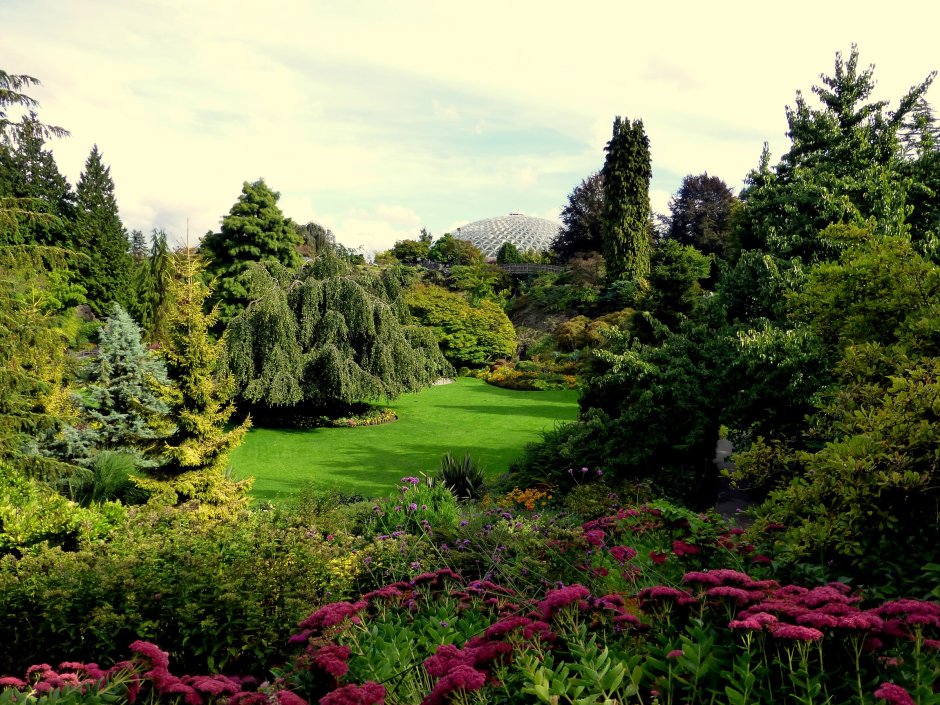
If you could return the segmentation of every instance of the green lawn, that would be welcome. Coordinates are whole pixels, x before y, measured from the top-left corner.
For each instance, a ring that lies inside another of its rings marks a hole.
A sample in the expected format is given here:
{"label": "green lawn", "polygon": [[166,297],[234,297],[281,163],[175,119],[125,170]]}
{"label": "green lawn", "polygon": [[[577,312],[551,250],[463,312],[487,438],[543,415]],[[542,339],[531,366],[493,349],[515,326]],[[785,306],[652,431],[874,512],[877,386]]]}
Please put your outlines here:
{"label": "green lawn", "polygon": [[485,467],[489,476],[502,474],[526,443],[540,439],[540,431],[551,428],[557,422],[575,419],[577,394],[573,391],[520,392],[502,389],[471,378],[460,378],[453,384],[436,386],[386,404],[397,411],[399,421],[372,427],[302,430],[252,428],[243,445],[234,452],[230,461],[237,477],[255,476],[252,494],[256,499],[277,501],[294,494],[308,482],[366,496],[382,496],[392,490],[402,476],[435,469],[447,451],[461,457],[467,451]]}

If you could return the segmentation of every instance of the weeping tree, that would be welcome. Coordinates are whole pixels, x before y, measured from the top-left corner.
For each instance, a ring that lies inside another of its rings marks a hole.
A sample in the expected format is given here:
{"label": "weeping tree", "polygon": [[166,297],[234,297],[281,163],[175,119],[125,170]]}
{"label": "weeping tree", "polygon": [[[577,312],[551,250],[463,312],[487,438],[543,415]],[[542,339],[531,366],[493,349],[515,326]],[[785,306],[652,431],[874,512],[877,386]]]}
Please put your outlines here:
{"label": "weeping tree", "polygon": [[243,399],[262,408],[289,407],[314,408],[329,416],[354,404],[379,398],[392,398],[421,389],[451,371],[430,331],[412,324],[401,290],[401,283],[393,269],[380,273],[358,270],[327,251],[295,273],[275,263],[254,266],[250,279],[250,305],[229,323],[226,365],[233,375]]}

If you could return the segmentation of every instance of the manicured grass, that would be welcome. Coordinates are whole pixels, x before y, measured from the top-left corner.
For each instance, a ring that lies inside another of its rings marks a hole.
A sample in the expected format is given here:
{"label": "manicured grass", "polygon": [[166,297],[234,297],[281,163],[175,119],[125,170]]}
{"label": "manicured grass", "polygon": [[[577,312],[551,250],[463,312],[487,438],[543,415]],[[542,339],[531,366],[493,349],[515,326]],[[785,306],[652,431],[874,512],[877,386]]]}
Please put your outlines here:
{"label": "manicured grass", "polygon": [[242,446],[233,453],[231,464],[237,477],[254,476],[253,496],[261,500],[281,501],[296,493],[308,482],[370,497],[388,495],[402,476],[435,469],[446,451],[462,458],[467,451],[486,468],[488,476],[499,476],[520,453],[525,444],[539,439],[541,432],[561,421],[574,420],[577,410],[577,391],[520,392],[502,389],[471,378],[460,378],[453,384],[435,386],[413,395],[406,395],[387,405],[399,415],[398,421],[379,426],[352,428],[297,430],[253,428]]}

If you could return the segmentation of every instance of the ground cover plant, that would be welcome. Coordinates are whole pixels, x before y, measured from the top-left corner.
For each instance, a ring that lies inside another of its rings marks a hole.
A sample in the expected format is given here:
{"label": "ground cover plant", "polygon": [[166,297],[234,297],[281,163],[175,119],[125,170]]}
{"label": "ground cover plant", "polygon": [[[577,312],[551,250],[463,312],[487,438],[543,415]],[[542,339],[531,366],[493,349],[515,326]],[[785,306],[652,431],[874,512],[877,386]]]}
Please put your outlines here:
{"label": "ground cover plant", "polygon": [[468,451],[491,477],[504,473],[526,443],[536,440],[541,432],[552,428],[556,423],[573,420],[576,414],[576,391],[517,392],[490,386],[477,379],[459,378],[452,384],[440,385],[384,403],[398,415],[398,421],[377,426],[351,428],[296,430],[255,428],[248,432],[245,443],[233,453],[231,465],[238,477],[254,476],[253,497],[264,500],[283,500],[297,493],[307,482],[369,497],[381,495],[402,475],[434,470],[446,452],[461,457]]}
{"label": "ground cover plant", "polygon": [[[186,646],[166,651],[139,639],[91,661],[38,662],[0,680],[2,703],[27,695],[45,701],[104,702],[136,697],[145,702],[225,703],[338,704],[346,703],[433,704],[438,703],[736,703],[783,702],[936,703],[940,672],[940,603],[918,599],[874,600],[841,581],[805,586],[774,579],[774,557],[758,551],[772,545],[777,526],[748,534],[712,514],[699,514],[662,502],[612,508],[592,521],[554,511],[469,507],[462,511],[423,478],[403,477],[397,494],[371,508],[359,531],[372,544],[351,552],[359,579],[335,602],[325,595],[277,649],[286,661],[269,674],[255,669],[221,672],[187,671]],[[573,469],[600,490],[611,490],[589,469]],[[229,638],[224,625],[208,639]]]}

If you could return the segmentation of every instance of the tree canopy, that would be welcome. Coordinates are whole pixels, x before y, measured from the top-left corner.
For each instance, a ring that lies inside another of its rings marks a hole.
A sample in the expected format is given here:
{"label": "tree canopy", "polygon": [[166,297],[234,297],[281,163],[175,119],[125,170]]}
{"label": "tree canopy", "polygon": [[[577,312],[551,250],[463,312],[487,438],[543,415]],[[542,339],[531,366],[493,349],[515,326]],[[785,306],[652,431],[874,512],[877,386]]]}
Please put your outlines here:
{"label": "tree canopy", "polygon": [[257,265],[252,269],[249,285],[250,304],[229,323],[226,365],[233,374],[242,399],[267,407],[290,407],[302,404],[327,410],[379,398],[393,398],[431,384],[450,369],[430,332],[412,324],[394,270],[362,271],[327,251],[295,273],[277,264]]}
{"label": "tree canopy", "polygon": [[271,190],[263,179],[250,183],[245,181],[240,195],[228,214],[223,218],[220,232],[207,234],[202,241],[199,252],[206,258],[205,272],[215,279],[213,301],[219,305],[220,319],[225,323],[239,313],[249,301],[248,273],[252,263],[277,263],[289,268],[297,268],[302,260],[298,248],[304,241],[293,224],[277,206],[280,194]]}
{"label": "tree canopy", "polygon": [[614,281],[624,278],[635,279],[647,276],[649,272],[650,236],[650,217],[649,184],[652,172],[649,146],[642,120],[631,121],[618,116],[614,122],[612,136],[605,149],[607,153],[602,173],[604,192],[604,211],[602,241],[608,279]]}

